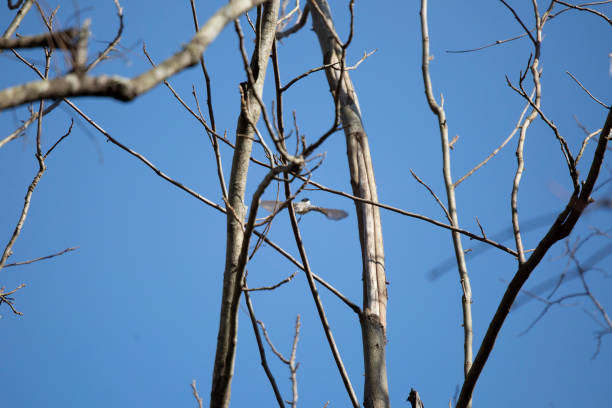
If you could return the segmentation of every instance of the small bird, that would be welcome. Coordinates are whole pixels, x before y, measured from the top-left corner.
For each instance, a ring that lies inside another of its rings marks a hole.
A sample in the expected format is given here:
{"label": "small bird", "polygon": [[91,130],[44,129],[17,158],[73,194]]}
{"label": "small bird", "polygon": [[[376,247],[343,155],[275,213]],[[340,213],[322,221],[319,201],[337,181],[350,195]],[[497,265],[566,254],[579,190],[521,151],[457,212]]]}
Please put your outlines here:
{"label": "small bird", "polygon": [[[311,211],[316,211],[321,213],[325,215],[328,219],[335,220],[339,220],[344,218],[348,216],[347,212],[343,210],[337,209],[326,208],[315,206],[311,204],[309,198],[305,198],[300,201],[292,204],[296,213],[302,215],[307,213]],[[282,202],[276,201],[263,200],[260,204],[263,208],[271,212],[276,211],[282,204]]]}

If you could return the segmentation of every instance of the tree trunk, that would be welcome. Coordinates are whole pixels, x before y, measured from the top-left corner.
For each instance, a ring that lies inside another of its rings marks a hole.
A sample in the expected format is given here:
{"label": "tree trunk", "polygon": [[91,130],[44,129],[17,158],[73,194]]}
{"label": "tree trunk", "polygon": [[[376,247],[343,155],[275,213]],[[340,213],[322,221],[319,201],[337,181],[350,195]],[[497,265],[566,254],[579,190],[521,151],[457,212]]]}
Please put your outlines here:
{"label": "tree trunk", "polygon": [[[364,389],[364,407],[369,408],[381,408],[390,406],[388,392],[385,352],[386,340],[386,318],[387,296],[383,243],[380,216],[378,207],[355,201],[362,254],[364,303],[361,325],[364,354],[365,382]],[[347,72],[339,69],[339,65],[326,70],[327,79],[331,90],[339,104],[341,121],[345,134],[353,195],[372,201],[378,201],[377,192],[367,135],[363,127],[359,105],[353,85]],[[325,64],[341,62],[342,48],[335,39],[337,35],[334,31],[330,9],[326,0],[309,0],[313,21],[313,28],[318,37]],[[342,82],[338,88],[338,80]]]}
{"label": "tree trunk", "polygon": [[253,93],[262,94],[266,70],[275,36],[279,5],[279,0],[269,0],[263,7],[263,12],[258,8],[256,45],[251,60],[251,68],[255,82],[252,89],[245,87],[245,106],[242,106],[236,129],[236,141],[229,184],[227,222],[226,261],[224,273],[220,318],[211,392],[210,408],[228,408],[231,392],[231,382],[233,377],[238,327],[238,307],[241,294],[241,284],[243,272],[237,268],[243,240],[243,227],[246,210],[245,205],[245,189],[254,132],[246,116],[247,114],[252,123],[256,123],[261,113],[261,108]]}

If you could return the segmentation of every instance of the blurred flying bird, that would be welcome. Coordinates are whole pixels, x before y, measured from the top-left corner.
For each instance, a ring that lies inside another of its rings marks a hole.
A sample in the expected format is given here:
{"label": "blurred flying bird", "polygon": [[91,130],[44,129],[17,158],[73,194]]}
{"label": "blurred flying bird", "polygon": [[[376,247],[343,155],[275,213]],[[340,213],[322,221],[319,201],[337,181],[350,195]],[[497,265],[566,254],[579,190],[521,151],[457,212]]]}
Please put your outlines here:
{"label": "blurred flying bird", "polygon": [[[302,215],[307,213],[311,211],[316,211],[321,213],[325,215],[328,219],[335,220],[339,220],[344,218],[349,215],[346,211],[338,209],[325,208],[312,205],[308,198],[305,198],[300,201],[292,204],[296,213]],[[274,212],[282,206],[282,202],[276,201],[263,200],[260,204],[263,208],[271,212]]]}

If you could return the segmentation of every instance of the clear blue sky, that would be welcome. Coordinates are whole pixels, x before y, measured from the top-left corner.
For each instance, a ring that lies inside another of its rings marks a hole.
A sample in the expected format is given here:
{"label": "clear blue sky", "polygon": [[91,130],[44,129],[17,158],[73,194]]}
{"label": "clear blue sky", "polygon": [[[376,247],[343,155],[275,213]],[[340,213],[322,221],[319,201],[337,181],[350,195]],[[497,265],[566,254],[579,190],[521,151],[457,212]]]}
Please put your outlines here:
{"label": "clear blue sky", "polygon": [[[79,245],[79,250],[52,260],[3,270],[0,281],[8,290],[24,282],[28,286],[15,295],[21,318],[0,305],[2,365],[0,376],[3,404],[8,407],[196,406],[188,385],[194,378],[207,405],[214,357],[225,250],[225,217],[159,178],[137,160],[117,148],[65,106],[44,118],[44,145],[48,147],[65,132],[74,116],[74,131],[47,160],[48,169],[33,196],[30,214],[10,260],[18,262]],[[410,175],[411,168],[443,198],[440,145],[436,121],[426,104],[420,70],[421,47],[417,2],[396,2],[393,6],[357,1],[355,37],[348,54],[352,64],[366,51],[378,51],[352,73],[370,142],[381,202],[443,220],[443,215],[429,195]],[[427,274],[453,254],[449,233],[419,221],[382,211],[389,295],[387,354],[392,405],[402,407],[412,386],[419,391],[427,407],[446,406],[462,382],[461,293],[455,269],[433,282]],[[521,28],[500,2],[433,2],[430,6],[431,70],[436,96],[443,92],[451,137],[460,136],[452,155],[455,180],[492,151],[512,130],[525,104],[505,83],[504,74],[515,82],[532,48],[526,38],[473,54],[447,54],[445,50],[472,48],[523,33]],[[511,313],[475,391],[474,406],[610,407],[612,337],[604,338],[598,358],[590,359],[596,348],[593,304],[578,298],[568,307],[554,307],[527,335],[518,336],[538,315],[543,305],[531,302]],[[162,85],[128,105],[104,99],[81,98],[74,101],[113,136],[150,159],[159,168],[217,203],[222,203],[212,152],[206,135]],[[575,153],[584,135],[572,115],[591,131],[601,128],[607,111],[595,103],[564,73],[569,70],[606,104],[612,102],[609,54],[612,50],[610,26],[593,15],[569,11],[546,25],[542,55],[543,109],[550,114]],[[274,292],[253,294],[254,308],[280,350],[289,354],[295,316],[301,313],[302,325],[298,354],[301,406],[350,405],[335,369],[304,276],[300,273],[291,283]],[[143,41],[157,62],[173,54],[194,33],[189,2],[125,1],[125,26],[120,56],[101,65],[93,73],[132,76],[149,67],[141,51]],[[308,191],[311,201],[349,211],[349,218],[335,223],[311,213],[300,224],[313,270],[361,304],[361,267],[354,206],[346,198]],[[559,212],[570,193],[571,183],[554,135],[539,121],[532,126],[526,142],[526,167],[519,198],[521,220]],[[477,232],[476,215],[489,236],[510,227],[510,191],[515,168],[516,138],[495,159],[457,188],[461,226]],[[508,255],[464,239],[472,281],[476,349],[516,264]],[[217,126],[233,140],[239,105],[238,83],[244,80],[235,34],[229,26],[205,54],[211,76]],[[0,243],[7,242],[17,220],[25,191],[36,171],[34,125],[26,136],[0,149]],[[274,406],[274,397],[262,370],[246,310],[242,307],[232,406]],[[300,131],[311,141],[328,128],[333,118],[325,75],[318,73],[299,84],[286,96],[286,122],[296,110]],[[360,401],[363,377],[361,336],[355,315],[325,290],[320,289],[330,322]],[[113,37],[117,22],[112,1],[62,1],[56,20],[64,28],[79,22],[74,6],[80,6],[80,18],[92,17],[92,46],[99,50]],[[283,82],[322,63],[317,39],[309,27],[279,45]],[[325,142],[326,161],[313,177],[325,185],[349,192],[350,188],[343,135],[338,133]],[[296,268],[265,246],[248,266],[250,286],[270,285],[293,273]],[[0,88],[36,79],[10,52],[0,53]],[[550,251],[527,284],[528,288],[559,274],[567,265],[561,242]],[[190,105],[192,83],[204,103],[203,78],[197,66],[170,80]],[[580,221],[571,239],[587,236],[590,226],[611,229],[609,211],[592,211]],[[611,282],[594,270],[586,277],[603,305],[612,310]],[[296,255],[287,220],[283,215],[275,223],[269,237]],[[26,108],[0,113],[1,139],[28,117]],[[290,398],[289,371],[269,353],[270,364],[285,397]],[[336,24],[343,39],[348,31],[345,2],[332,2]],[[18,33],[25,35],[45,31],[36,12],[30,11]],[[198,2],[199,20],[203,21],[225,2]],[[578,253],[584,259],[610,241],[596,237]],[[249,200],[264,172],[251,166],[248,193]],[[533,248],[546,229],[525,231],[525,247]],[[532,24],[531,4],[514,2],[521,16]],[[559,295],[581,290],[577,279],[562,285]],[[222,146],[224,169],[228,180],[232,151]],[[0,27],[6,27],[14,15],[2,5]],[[273,96],[270,80],[263,96],[269,107]],[[598,264],[603,270],[612,271],[612,256]],[[612,197],[610,186],[600,189],[596,197]],[[66,68],[59,58],[52,68],[57,75]],[[44,61],[39,52],[26,52],[36,62]],[[601,179],[611,177],[609,158]],[[593,153],[592,146],[585,152],[585,166]],[[612,7],[600,8],[610,16]]]}

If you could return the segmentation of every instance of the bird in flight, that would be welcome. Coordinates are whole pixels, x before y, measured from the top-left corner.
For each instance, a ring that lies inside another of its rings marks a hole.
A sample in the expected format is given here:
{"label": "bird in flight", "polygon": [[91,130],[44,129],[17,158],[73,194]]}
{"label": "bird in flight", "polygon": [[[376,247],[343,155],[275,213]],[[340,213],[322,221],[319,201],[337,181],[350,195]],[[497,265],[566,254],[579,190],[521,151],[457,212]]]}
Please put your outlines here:
{"label": "bird in flight", "polygon": [[[315,206],[311,204],[309,198],[305,198],[300,201],[296,203],[293,203],[294,211],[298,214],[302,215],[307,213],[311,211],[316,211],[321,213],[325,215],[328,219],[335,220],[339,220],[344,218],[348,216],[348,214],[345,210],[327,208]],[[260,204],[263,208],[271,212],[275,211],[282,206],[282,202],[266,200],[262,200]]]}

